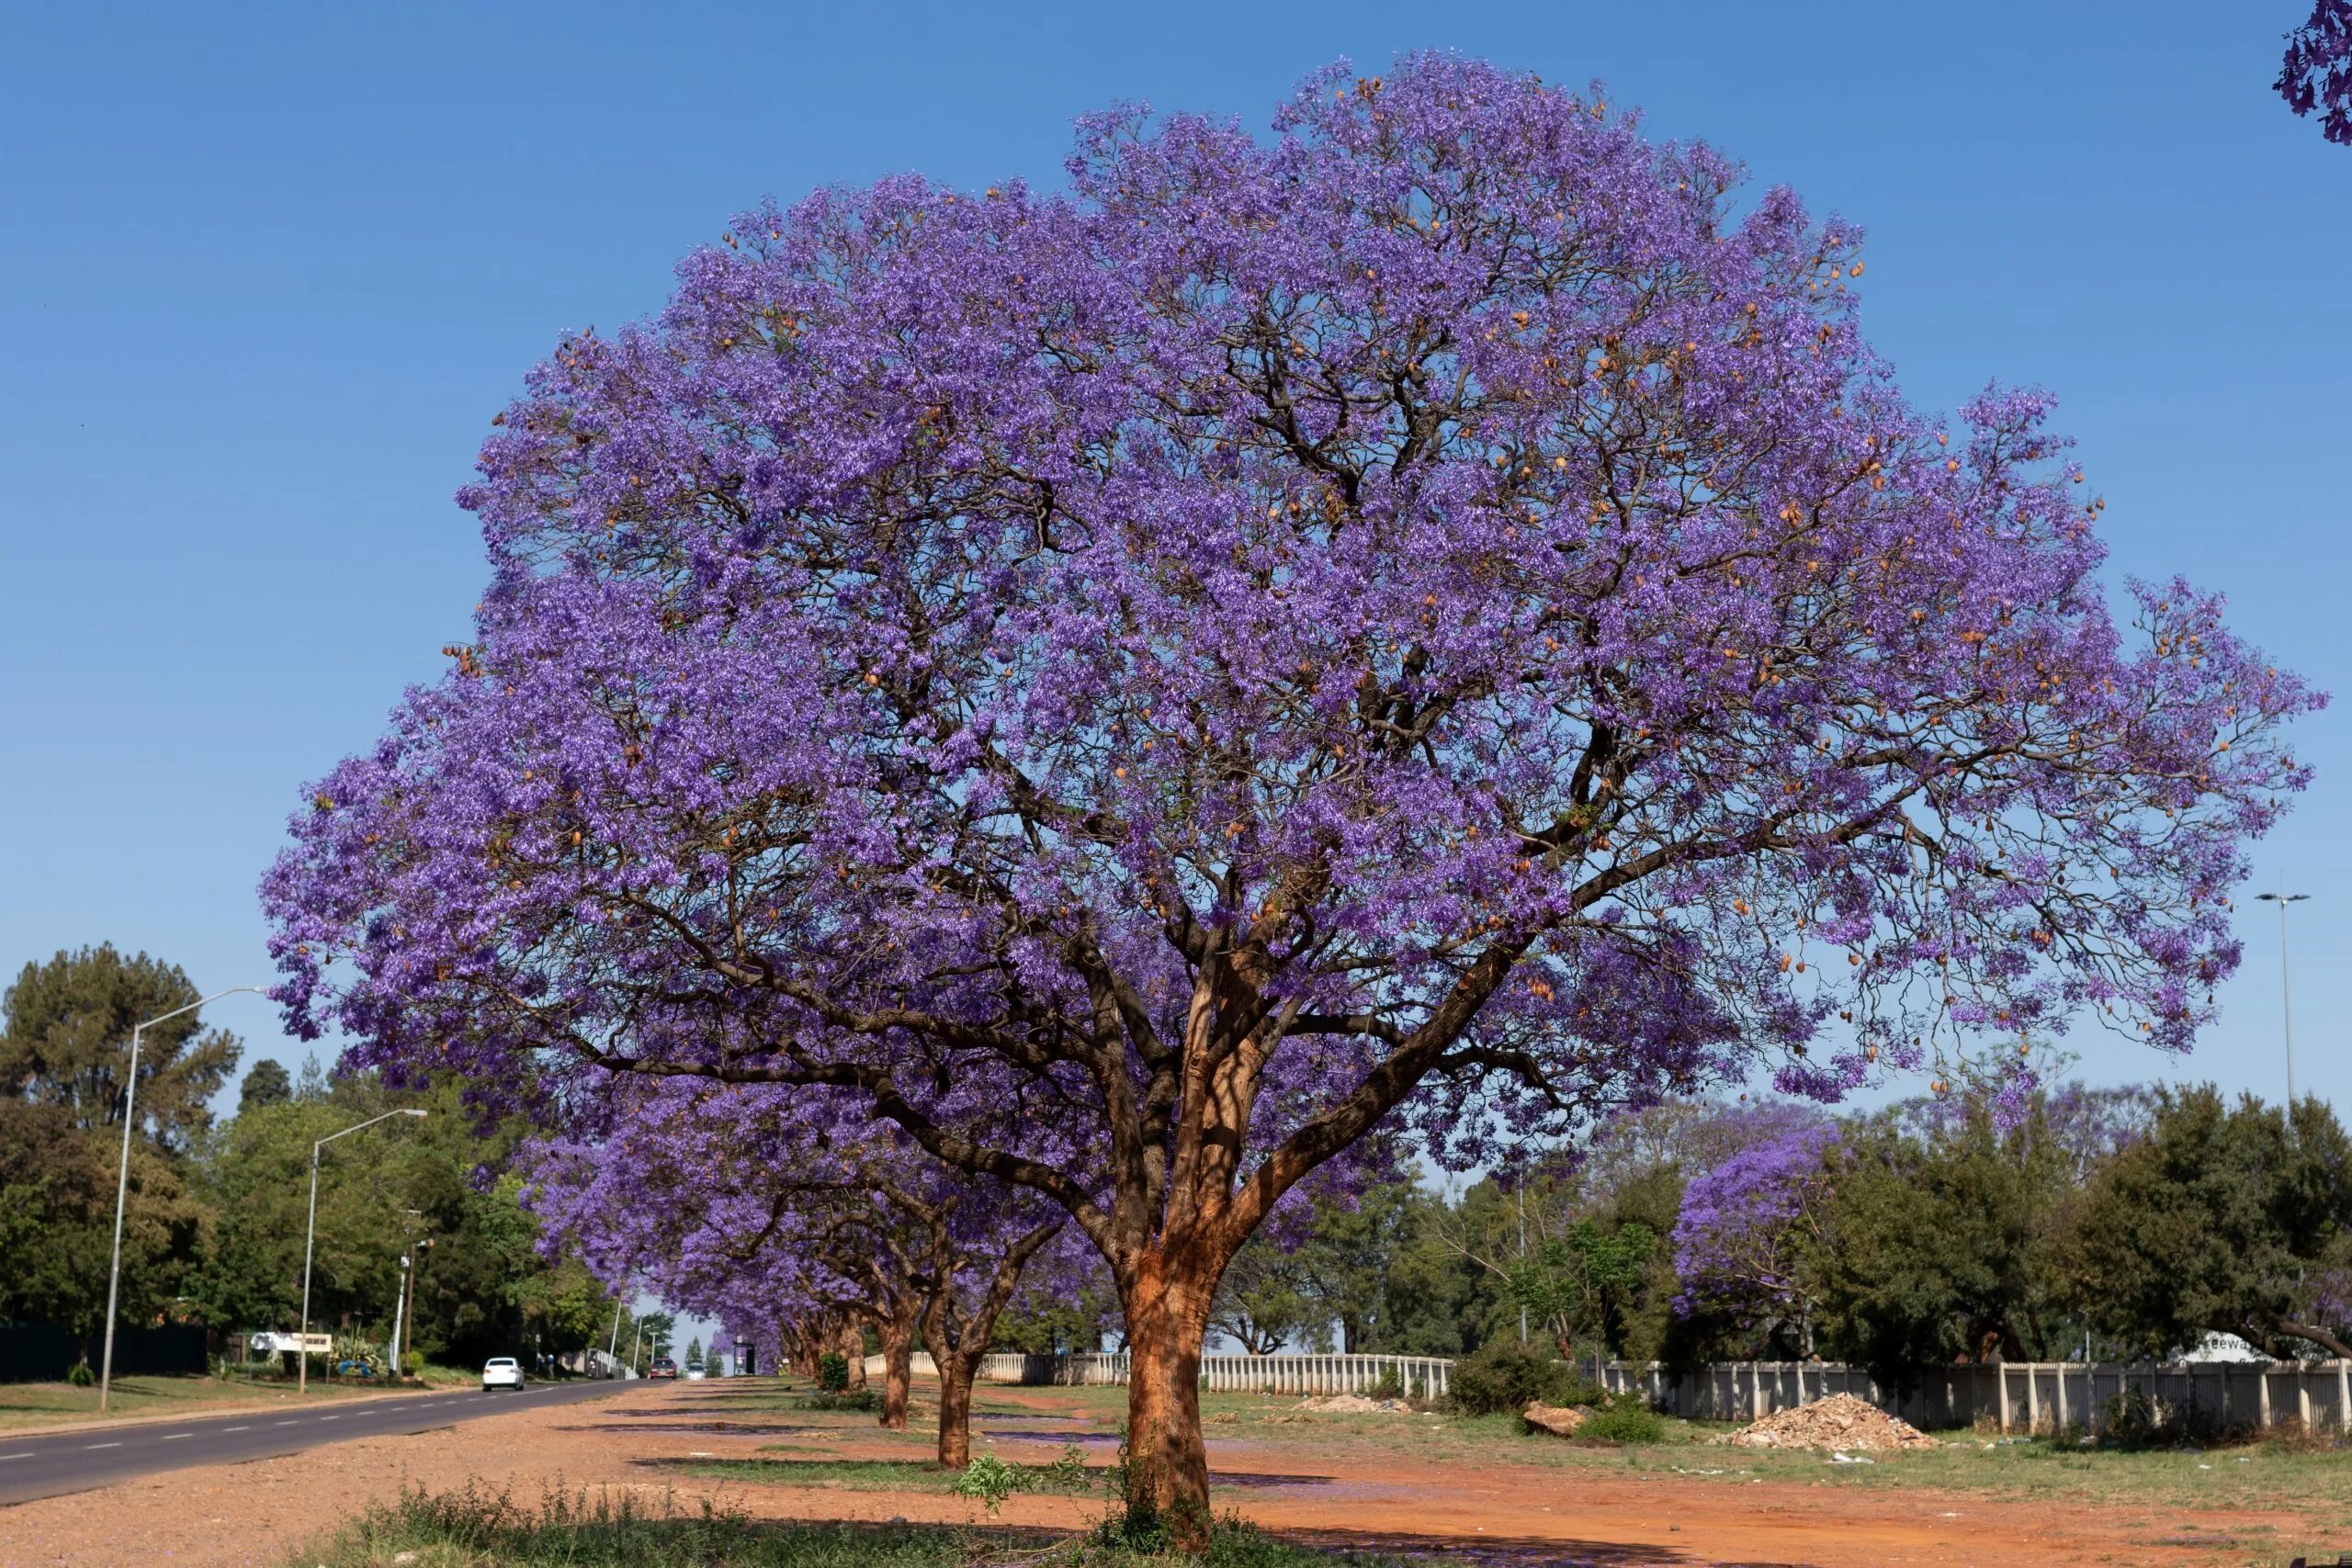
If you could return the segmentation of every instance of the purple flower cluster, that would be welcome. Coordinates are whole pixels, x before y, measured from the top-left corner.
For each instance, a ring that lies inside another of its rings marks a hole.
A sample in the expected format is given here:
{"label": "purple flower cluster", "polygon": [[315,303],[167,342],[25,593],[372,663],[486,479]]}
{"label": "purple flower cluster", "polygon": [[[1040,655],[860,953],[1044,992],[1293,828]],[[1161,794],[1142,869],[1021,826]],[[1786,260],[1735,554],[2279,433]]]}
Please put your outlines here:
{"label": "purple flower cluster", "polygon": [[1724,1129],[1737,1135],[1738,1146],[1689,1179],[1672,1238],[1676,1271],[1681,1285],[1675,1309],[1685,1315],[1705,1309],[1729,1309],[1744,1316],[1789,1315],[1803,1310],[1797,1256],[1806,1242],[1822,1240],[1822,1212],[1835,1176],[1835,1156],[1844,1143],[1837,1126],[1820,1112],[1792,1103],[1765,1103],[1724,1118]]}
{"label": "purple flower cluster", "polygon": [[2298,117],[2319,111],[2324,138],[2333,143],[2352,145],[2352,0],[2316,0],[2310,18],[2290,35],[2276,88]]}

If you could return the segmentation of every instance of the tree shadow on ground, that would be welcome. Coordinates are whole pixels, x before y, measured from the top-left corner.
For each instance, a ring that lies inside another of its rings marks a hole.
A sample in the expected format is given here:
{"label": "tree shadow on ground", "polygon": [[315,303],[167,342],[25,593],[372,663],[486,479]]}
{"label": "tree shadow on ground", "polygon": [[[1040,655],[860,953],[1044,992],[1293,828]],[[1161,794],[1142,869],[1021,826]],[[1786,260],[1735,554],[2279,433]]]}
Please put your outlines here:
{"label": "tree shadow on ground", "polygon": [[[842,1427],[804,1424],[771,1423],[737,1419],[704,1421],[643,1421],[631,1424],[629,1432],[676,1432],[700,1434],[746,1436],[838,1436]],[[610,1432],[610,1427],[594,1424],[574,1424],[555,1429],[573,1433]]]}
{"label": "tree shadow on ground", "polygon": [[851,1490],[939,1493],[947,1491],[958,1474],[928,1458],[864,1460],[777,1457],[763,1455],[650,1456],[630,1461],[639,1468],[679,1472],[763,1484]]}
{"label": "tree shadow on ground", "polygon": [[[950,1490],[960,1473],[928,1458],[853,1459],[784,1457],[763,1454],[648,1457],[630,1461],[640,1468],[679,1472],[761,1484],[851,1490],[942,1493]],[[1236,1472],[1212,1468],[1212,1487],[1252,1490],[1323,1487],[1333,1484],[1337,1478],[1326,1475]],[[1092,1468],[1083,1472],[1091,1484],[1101,1483],[1110,1472],[1104,1468]],[[1051,1467],[1036,1463],[1021,1468],[1044,1474]],[[1086,1495],[1085,1492],[1063,1491],[1062,1495]]]}
{"label": "tree shadow on ground", "polygon": [[1483,1568],[1805,1568],[1803,1564],[1781,1560],[1702,1558],[1678,1547],[1524,1537],[1430,1535],[1408,1532],[1279,1529],[1266,1533],[1286,1543],[1335,1552],[1350,1552]]}

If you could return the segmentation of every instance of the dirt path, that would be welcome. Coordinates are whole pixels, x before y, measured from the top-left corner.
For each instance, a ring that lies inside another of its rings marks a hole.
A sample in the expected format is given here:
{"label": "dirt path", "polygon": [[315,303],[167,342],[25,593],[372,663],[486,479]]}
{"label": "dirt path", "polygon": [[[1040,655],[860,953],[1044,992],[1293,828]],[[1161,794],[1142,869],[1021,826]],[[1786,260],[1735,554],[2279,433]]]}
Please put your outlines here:
{"label": "dirt path", "polygon": [[[1315,1455],[1295,1441],[1212,1437],[1218,1503],[1270,1528],[1335,1543],[1427,1551],[1497,1568],[1806,1564],[1815,1568],[1879,1568],[1884,1564],[2172,1565],[2286,1562],[2311,1522],[2301,1514],[2206,1513],[2155,1517],[2147,1511],[1939,1493],[1835,1488],[1776,1482],[1740,1485],[1506,1463],[1433,1462],[1407,1456]],[[625,1486],[693,1508],[708,1496],[759,1517],[970,1522],[973,1506],[940,1492],[847,1490],[695,1477],[690,1466],[713,1460],[776,1460],[780,1434],[808,1457],[921,1461],[925,1445],[862,1427],[818,1431],[793,1416],[741,1405],[757,1385],[695,1384],[628,1393],[592,1405],[522,1410],[416,1437],[356,1439],[292,1459],[182,1471],[119,1487],[0,1509],[0,1568],[110,1568],[130,1562],[214,1568],[278,1568],[300,1543],[411,1484],[441,1490],[482,1483],[535,1505],[548,1487]],[[981,1416],[1003,1458],[1047,1461],[1076,1435],[1096,1465],[1112,1458],[1099,1425],[1019,1424]],[[1101,1516],[1101,1501],[1019,1495],[1004,1505],[1003,1522],[1083,1527]],[[1038,1414],[1079,1414],[1049,1390],[996,1396]]]}

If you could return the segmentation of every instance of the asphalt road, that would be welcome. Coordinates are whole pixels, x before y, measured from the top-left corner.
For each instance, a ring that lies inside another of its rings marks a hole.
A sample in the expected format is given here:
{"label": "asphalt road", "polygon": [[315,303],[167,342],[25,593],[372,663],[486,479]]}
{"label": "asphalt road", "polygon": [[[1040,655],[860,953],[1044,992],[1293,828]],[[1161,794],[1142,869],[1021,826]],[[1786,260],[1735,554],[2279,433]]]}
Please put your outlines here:
{"label": "asphalt road", "polygon": [[364,1437],[415,1434],[521,1407],[574,1404],[646,1386],[628,1380],[532,1383],[525,1391],[483,1394],[479,1389],[352,1402],[341,1400],[291,1411],[285,1405],[180,1421],[150,1422],[51,1435],[0,1432],[0,1506],[105,1486],[158,1472],[199,1465],[231,1463],[295,1453],[333,1442]]}

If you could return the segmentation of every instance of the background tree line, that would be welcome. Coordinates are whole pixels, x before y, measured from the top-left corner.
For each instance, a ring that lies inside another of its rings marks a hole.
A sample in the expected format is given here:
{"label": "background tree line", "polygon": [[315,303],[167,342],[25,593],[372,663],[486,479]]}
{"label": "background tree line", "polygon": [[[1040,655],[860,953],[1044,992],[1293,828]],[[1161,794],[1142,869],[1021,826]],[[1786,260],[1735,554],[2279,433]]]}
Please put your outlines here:
{"label": "background tree line", "polygon": [[[482,1127],[454,1080],[394,1094],[370,1074],[289,1073],[276,1061],[259,1061],[243,1077],[234,1114],[219,1120],[209,1108],[236,1073],[241,1042],[192,1013],[148,1031],[141,1039],[123,1244],[121,1325],[193,1320],[215,1331],[215,1350],[237,1354],[232,1336],[297,1326],[311,1149],[315,1140],[397,1106],[423,1106],[428,1113],[329,1145],[321,1166],[312,1278],[312,1327],[382,1336],[392,1314],[401,1257],[421,1242],[410,1344],[432,1359],[469,1365],[492,1354],[560,1353],[605,1342],[615,1303],[576,1260],[541,1258],[538,1222],[518,1202],[515,1179],[496,1174],[526,1128],[517,1121]],[[27,964],[0,1000],[0,1322],[49,1322],[86,1337],[102,1329],[132,1024],[197,1000],[199,994],[175,964],[100,945]]]}
{"label": "background tree line", "polygon": [[1226,1277],[1213,1325],[1245,1350],[1461,1355],[1522,1337],[1575,1359],[1600,1355],[1688,1366],[1720,1359],[1823,1358],[1869,1366],[1887,1386],[1909,1387],[1925,1368],[1966,1359],[2165,1358],[2225,1332],[2278,1358],[2352,1355],[2352,1146],[2330,1107],[2306,1098],[2292,1111],[2204,1086],[2099,1090],[2071,1084],[2024,1092],[1984,1080],[1874,1112],[1839,1117],[1792,1102],[1671,1104],[1609,1123],[1582,1145],[1553,1151],[1519,1172],[1447,1192],[1413,1179],[1372,1188],[1352,1204],[1323,1202],[1297,1234],[1253,1240]]}

